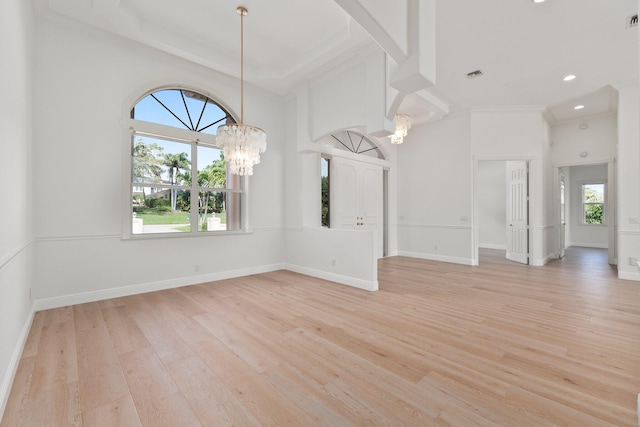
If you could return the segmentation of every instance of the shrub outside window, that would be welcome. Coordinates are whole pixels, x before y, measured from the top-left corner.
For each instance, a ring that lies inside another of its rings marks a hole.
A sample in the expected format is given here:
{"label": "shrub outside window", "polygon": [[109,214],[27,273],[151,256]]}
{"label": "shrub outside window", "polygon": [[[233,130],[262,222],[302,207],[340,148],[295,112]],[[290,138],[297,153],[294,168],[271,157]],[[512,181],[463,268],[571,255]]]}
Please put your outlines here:
{"label": "shrub outside window", "polygon": [[586,225],[605,225],[605,183],[601,182],[596,183],[586,183],[582,184],[582,203],[583,207],[582,212],[582,223]]}
{"label": "shrub outside window", "polygon": [[208,97],[198,93],[182,89],[164,89],[149,94],[139,101],[131,111],[132,126],[131,155],[131,234],[196,234],[205,232],[238,231],[242,229],[242,208],[244,189],[244,178],[229,173],[222,151],[215,146],[214,136],[219,125],[235,122],[228,112]]}

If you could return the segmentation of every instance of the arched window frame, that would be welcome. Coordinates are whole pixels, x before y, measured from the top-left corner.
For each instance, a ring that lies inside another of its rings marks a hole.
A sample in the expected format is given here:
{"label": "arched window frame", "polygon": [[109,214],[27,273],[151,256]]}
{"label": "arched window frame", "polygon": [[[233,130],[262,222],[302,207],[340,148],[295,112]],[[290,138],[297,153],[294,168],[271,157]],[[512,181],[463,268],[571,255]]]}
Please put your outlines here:
{"label": "arched window frame", "polygon": [[[133,210],[133,166],[135,140],[136,136],[163,139],[180,142],[188,145],[191,151],[191,176],[197,176],[197,155],[198,147],[221,148],[217,145],[215,135],[132,118],[133,109],[142,100],[152,94],[166,90],[183,90],[194,92],[207,98],[227,114],[230,123],[236,123],[235,115],[218,100],[205,91],[196,88],[179,85],[167,85],[147,90],[140,95],[131,97],[123,106],[123,118],[120,123],[123,128],[123,209],[122,234],[125,239],[182,237],[224,235],[252,232],[249,224],[248,205],[249,179],[244,177],[226,174],[237,180],[237,188],[210,188],[216,192],[237,193],[239,198],[238,216],[237,221],[238,226],[231,230],[198,231],[198,215],[190,215],[189,221],[191,230],[186,232],[166,233],[134,233]],[[190,203],[190,213],[198,212],[198,197],[192,196],[204,187],[198,187],[197,179],[191,179],[191,184],[177,187],[191,192]]]}
{"label": "arched window frame", "polygon": [[[389,153],[379,139],[368,135],[357,128],[345,128],[331,132],[315,141],[319,157],[318,170],[320,174],[320,189],[318,201],[319,226],[328,228],[332,227],[330,219],[331,213],[331,165],[334,157],[343,158],[381,166],[386,171],[390,170],[391,164]],[[323,188],[322,179],[327,179],[328,186]],[[370,155],[375,152],[375,156]],[[363,141],[367,143],[362,145]],[[324,163],[326,167],[322,168]]]}

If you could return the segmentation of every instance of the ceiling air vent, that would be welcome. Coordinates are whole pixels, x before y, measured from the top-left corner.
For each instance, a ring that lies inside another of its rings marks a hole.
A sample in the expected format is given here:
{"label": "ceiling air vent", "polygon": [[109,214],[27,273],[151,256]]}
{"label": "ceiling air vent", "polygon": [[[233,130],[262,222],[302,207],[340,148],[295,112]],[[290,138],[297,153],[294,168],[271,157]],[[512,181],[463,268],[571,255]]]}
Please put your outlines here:
{"label": "ceiling air vent", "polygon": [[637,27],[638,23],[638,16],[636,13],[635,15],[627,17],[626,23],[626,27],[628,28],[632,28]]}
{"label": "ceiling air vent", "polygon": [[466,74],[466,77],[470,79],[476,78],[482,76],[483,74],[484,73],[480,70],[476,70]]}

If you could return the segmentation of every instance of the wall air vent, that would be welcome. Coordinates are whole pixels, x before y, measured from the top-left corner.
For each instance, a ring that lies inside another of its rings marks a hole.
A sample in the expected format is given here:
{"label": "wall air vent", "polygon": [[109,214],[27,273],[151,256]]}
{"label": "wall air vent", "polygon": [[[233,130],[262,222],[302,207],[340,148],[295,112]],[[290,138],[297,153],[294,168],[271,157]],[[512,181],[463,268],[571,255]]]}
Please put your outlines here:
{"label": "wall air vent", "polygon": [[476,70],[466,74],[467,79],[471,79],[479,77],[483,75],[483,72],[480,70]]}
{"label": "wall air vent", "polygon": [[638,14],[635,14],[635,15],[627,17],[626,24],[626,28],[632,28],[637,27],[638,23]]}

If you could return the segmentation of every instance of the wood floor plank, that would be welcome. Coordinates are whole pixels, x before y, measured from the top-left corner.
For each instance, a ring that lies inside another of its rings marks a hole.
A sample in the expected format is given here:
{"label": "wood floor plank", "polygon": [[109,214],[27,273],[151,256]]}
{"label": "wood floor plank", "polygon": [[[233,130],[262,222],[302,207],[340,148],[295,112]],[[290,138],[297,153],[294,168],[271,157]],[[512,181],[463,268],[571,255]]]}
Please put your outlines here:
{"label": "wood floor plank", "polygon": [[37,312],[34,316],[30,330],[22,353],[20,358],[29,358],[33,357],[37,354],[42,328],[44,326],[46,317],[45,312]]}
{"label": "wood floor plank", "polygon": [[198,355],[208,367],[234,394],[238,401],[259,421],[273,425],[285,426],[315,425],[313,418],[306,414],[289,399],[281,393],[267,380],[256,372],[238,356],[222,343],[216,340],[211,340],[196,345],[196,351]]}
{"label": "wood floor plank", "polygon": [[82,419],[77,382],[71,382],[52,387],[45,392],[38,393],[30,397],[28,408],[20,426],[27,427],[44,426],[63,426],[78,427],[82,426]]}
{"label": "wood floor plank", "polygon": [[105,427],[109,426],[138,427],[142,426],[135,406],[132,399],[131,395],[127,394],[126,396],[90,410],[83,410],[82,417],[84,427]]}
{"label": "wood floor plank", "polygon": [[92,329],[104,324],[104,320],[100,306],[98,302],[92,302],[90,303],[81,304],[73,306],[74,320],[76,331],[83,331]]}
{"label": "wood floor plank", "polygon": [[139,417],[143,426],[200,426],[201,424],[182,394],[177,387],[158,356],[152,349],[144,349],[119,356],[120,361]]}
{"label": "wood floor plank", "polygon": [[133,318],[128,312],[126,306],[123,305],[119,306],[109,306],[101,310],[104,318],[115,353],[119,355],[134,351],[143,349],[151,346]]}
{"label": "wood floor plank", "polygon": [[61,323],[47,324],[42,328],[38,350],[35,361],[29,395],[35,397],[47,392],[52,389],[61,387],[70,383],[77,383],[78,379],[77,358],[74,323],[72,319]]}
{"label": "wood floor plank", "polygon": [[337,397],[329,392],[326,387],[312,381],[308,381],[306,376],[290,366],[283,365],[268,369],[263,375],[269,382],[313,419],[315,425],[350,426],[365,425],[364,420],[354,411],[348,405],[344,405]]}
{"label": "wood floor plank", "polygon": [[0,421],[0,427],[13,427],[21,425],[25,417],[29,402],[29,394],[32,378],[35,362],[35,356],[27,358],[22,358],[15,376],[12,389],[6,407],[4,416]]}
{"label": "wood floor plank", "polygon": [[172,361],[185,359],[192,356],[193,352],[175,329],[173,324],[169,323],[163,318],[162,314],[159,310],[151,309],[153,310],[137,311],[132,314],[137,326],[142,332],[149,343],[163,362],[167,363],[171,363]]}
{"label": "wood floor plank", "polygon": [[93,425],[118,426],[278,425],[397,426],[638,426],[637,398],[640,387],[640,284],[619,279],[607,262],[606,250],[570,247],[565,258],[537,268],[506,261],[503,251],[481,250],[479,266],[468,266],[403,257],[384,258],[378,264],[379,291],[372,293],[287,271],[279,271],[39,312],[35,315],[0,427]]}
{"label": "wood floor plank", "polygon": [[80,400],[82,404],[83,410],[91,410],[128,396],[129,390],[117,356],[111,343],[109,334],[106,325],[103,323],[88,329],[76,331],[76,338],[78,369]]}
{"label": "wood floor plank", "polygon": [[259,426],[260,422],[238,401],[232,392],[220,379],[216,377],[202,360],[198,357],[193,357],[188,359],[170,364],[167,369],[201,423],[205,426]]}

